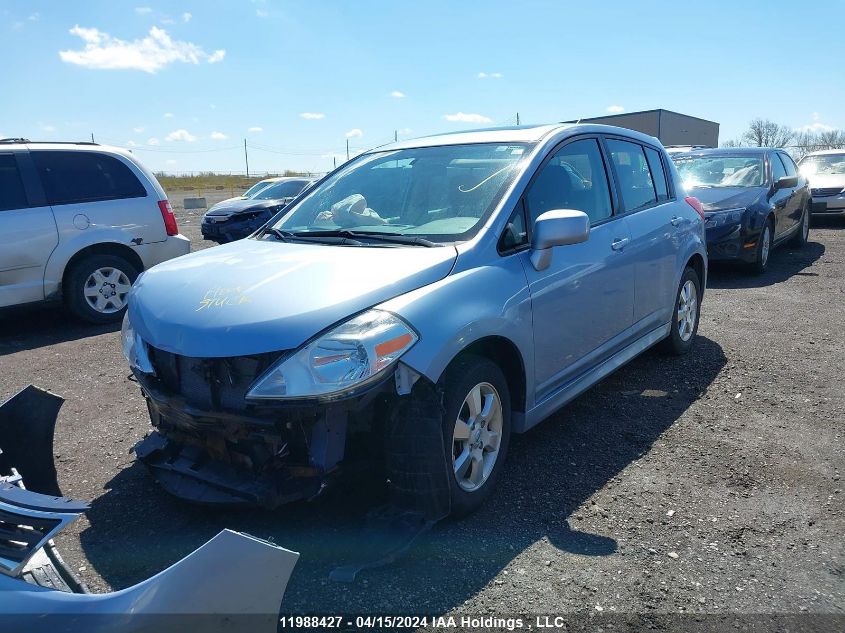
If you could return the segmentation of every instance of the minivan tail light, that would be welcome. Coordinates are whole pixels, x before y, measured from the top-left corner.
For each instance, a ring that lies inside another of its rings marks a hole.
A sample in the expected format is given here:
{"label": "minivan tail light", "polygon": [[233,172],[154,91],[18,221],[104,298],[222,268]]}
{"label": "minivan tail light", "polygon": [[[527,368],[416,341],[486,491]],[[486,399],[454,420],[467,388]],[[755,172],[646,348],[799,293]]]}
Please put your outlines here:
{"label": "minivan tail light", "polygon": [[176,219],[169,200],[161,200],[158,203],[164,222],[167,236],[175,236],[179,233]]}
{"label": "minivan tail light", "polygon": [[703,221],[705,218],[705,216],[702,204],[697,198],[692,196],[685,197],[685,200],[698,214]]}

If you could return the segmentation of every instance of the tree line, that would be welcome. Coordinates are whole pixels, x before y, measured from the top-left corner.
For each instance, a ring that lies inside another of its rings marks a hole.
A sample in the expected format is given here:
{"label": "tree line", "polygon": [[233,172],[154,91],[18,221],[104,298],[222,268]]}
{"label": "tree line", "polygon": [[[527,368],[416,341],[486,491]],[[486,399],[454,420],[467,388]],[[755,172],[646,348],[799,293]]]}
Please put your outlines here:
{"label": "tree line", "polygon": [[722,143],[722,147],[742,147],[747,146],[784,148],[798,160],[809,152],[829,149],[845,149],[845,130],[834,129],[814,131],[810,130],[797,130],[767,119],[757,118],[751,121],[748,127],[738,139],[729,140]]}

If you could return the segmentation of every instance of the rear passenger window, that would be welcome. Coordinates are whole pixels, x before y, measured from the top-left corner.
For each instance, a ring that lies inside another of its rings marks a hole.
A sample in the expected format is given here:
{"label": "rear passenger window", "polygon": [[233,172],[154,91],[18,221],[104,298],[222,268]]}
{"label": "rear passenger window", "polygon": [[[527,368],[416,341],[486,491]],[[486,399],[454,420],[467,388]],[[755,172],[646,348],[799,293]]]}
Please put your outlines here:
{"label": "rear passenger window", "polygon": [[622,196],[626,210],[630,212],[656,203],[657,197],[651,173],[642,146],[634,143],[613,139],[608,139],[608,145],[618,178]]}
{"label": "rear passenger window", "polygon": [[648,164],[652,177],[657,196],[658,203],[668,200],[669,198],[666,176],[660,156],[659,152],[649,147],[645,147],[645,152]]}
{"label": "rear passenger window", "polygon": [[0,155],[0,211],[7,210],[26,208],[28,204],[23,184],[14,155],[8,154]]}
{"label": "rear passenger window", "polygon": [[788,176],[797,176],[797,169],[792,159],[787,154],[779,153],[778,155],[782,161]]}
{"label": "rear passenger window", "polygon": [[551,159],[540,171],[525,197],[531,224],[545,211],[560,209],[571,209],[583,211],[588,215],[593,224],[611,216],[612,210],[607,176],[598,143],[595,139],[586,139],[569,143],[555,153]]}
{"label": "rear passenger window", "polygon": [[117,158],[94,152],[42,151],[33,151],[31,154],[41,178],[49,204],[54,205],[142,197],[147,195],[143,185],[127,166]]}

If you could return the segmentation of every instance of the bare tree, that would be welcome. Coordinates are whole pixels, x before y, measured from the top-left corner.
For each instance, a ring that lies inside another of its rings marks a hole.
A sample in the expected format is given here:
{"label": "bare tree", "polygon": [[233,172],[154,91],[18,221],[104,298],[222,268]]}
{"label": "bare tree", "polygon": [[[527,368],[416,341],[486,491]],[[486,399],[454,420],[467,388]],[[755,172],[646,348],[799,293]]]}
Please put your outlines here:
{"label": "bare tree", "polygon": [[742,135],[741,139],[746,145],[761,147],[777,147],[781,148],[787,146],[794,136],[794,132],[791,128],[779,124],[767,119],[756,118],[749,123],[749,127]]}

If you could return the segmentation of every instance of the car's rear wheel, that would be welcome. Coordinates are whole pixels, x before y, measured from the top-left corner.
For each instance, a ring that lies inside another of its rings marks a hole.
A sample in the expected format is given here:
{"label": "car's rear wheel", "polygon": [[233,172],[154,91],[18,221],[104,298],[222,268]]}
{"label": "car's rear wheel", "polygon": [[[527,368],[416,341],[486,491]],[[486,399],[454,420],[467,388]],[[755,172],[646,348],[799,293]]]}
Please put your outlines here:
{"label": "car's rear wheel", "polygon": [[769,218],[766,222],[762,230],[755,249],[755,258],[751,265],[751,270],[757,274],[761,274],[765,273],[768,267],[770,254],[773,246],[774,228],[773,222]]}
{"label": "car's rear wheel", "polygon": [[107,323],[121,320],[125,311],[127,295],[139,273],[133,264],[124,258],[116,255],[96,254],[84,258],[75,264],[66,276],[63,291],[64,300],[69,310],[80,319],[93,323]]}
{"label": "car's rear wheel", "polygon": [[805,207],[802,214],[800,222],[800,227],[791,241],[792,245],[799,248],[804,246],[807,242],[809,237],[810,219],[810,204],[808,203]]}
{"label": "car's rear wheel", "polygon": [[477,510],[491,493],[505,460],[509,444],[511,425],[510,395],[507,382],[500,368],[494,362],[482,357],[469,355],[458,360],[447,371],[441,383],[444,393],[443,430],[444,448],[451,473],[450,484],[451,510],[453,515],[462,516]]}
{"label": "car's rear wheel", "polygon": [[675,355],[682,355],[687,353],[691,348],[698,330],[701,300],[701,282],[694,268],[688,267],[685,271],[678,288],[671,326],[670,334],[662,343],[662,351]]}

